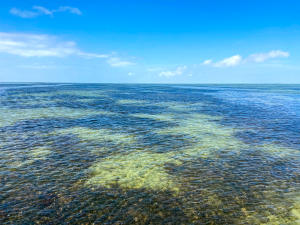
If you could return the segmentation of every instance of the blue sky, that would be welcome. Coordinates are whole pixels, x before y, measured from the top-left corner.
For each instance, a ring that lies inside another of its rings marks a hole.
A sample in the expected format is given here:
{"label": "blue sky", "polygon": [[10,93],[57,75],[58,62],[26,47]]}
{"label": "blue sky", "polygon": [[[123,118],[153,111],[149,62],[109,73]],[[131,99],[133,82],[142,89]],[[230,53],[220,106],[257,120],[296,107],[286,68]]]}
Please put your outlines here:
{"label": "blue sky", "polygon": [[145,83],[300,83],[300,2],[287,0],[283,1],[230,0],[226,1],[154,0],[120,1],[108,0],[104,1],[80,0],[11,0],[1,2],[0,13],[0,82],[82,82]]}

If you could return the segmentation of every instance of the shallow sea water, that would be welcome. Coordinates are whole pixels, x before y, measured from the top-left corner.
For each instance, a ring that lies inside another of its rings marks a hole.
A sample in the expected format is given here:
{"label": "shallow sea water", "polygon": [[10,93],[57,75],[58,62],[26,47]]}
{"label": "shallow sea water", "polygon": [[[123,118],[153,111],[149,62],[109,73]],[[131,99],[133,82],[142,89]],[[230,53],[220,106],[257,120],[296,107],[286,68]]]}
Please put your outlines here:
{"label": "shallow sea water", "polygon": [[295,225],[300,223],[300,85],[137,85],[103,84],[15,84],[0,84],[0,224],[250,224]]}

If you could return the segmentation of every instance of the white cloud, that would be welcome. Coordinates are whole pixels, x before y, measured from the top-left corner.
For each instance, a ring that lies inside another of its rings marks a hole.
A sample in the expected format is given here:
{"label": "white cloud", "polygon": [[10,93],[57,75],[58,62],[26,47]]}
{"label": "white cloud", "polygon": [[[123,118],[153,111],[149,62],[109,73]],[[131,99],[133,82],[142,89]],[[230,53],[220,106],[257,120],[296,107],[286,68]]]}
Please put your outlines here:
{"label": "white cloud", "polygon": [[33,6],[31,11],[27,10],[21,10],[16,8],[12,8],[10,11],[11,14],[23,18],[32,18],[43,15],[53,16],[55,14],[53,13],[64,12],[68,12],[72,14],[81,15],[82,15],[82,12],[77,8],[72,7],[68,6],[62,6],[56,9],[52,10],[46,8],[42,6]]}
{"label": "white cloud", "polygon": [[159,76],[169,77],[178,76],[176,75],[180,75],[188,68],[185,66],[180,66],[175,69],[177,70],[171,71],[163,71],[159,73]]}
{"label": "white cloud", "polygon": [[250,61],[258,63],[265,62],[267,60],[275,58],[285,58],[290,56],[289,52],[285,52],[280,50],[275,50],[265,53],[259,53],[250,55],[247,59],[247,61]]}
{"label": "white cloud", "polygon": [[12,8],[10,11],[11,14],[17,16],[21,17],[22,18],[33,18],[39,15],[39,13],[35,11],[20,10],[16,8]]}
{"label": "white cloud", "polygon": [[101,54],[93,53],[81,52],[81,51],[77,53],[77,55],[82,56],[88,58],[109,58],[110,56],[106,54]]}
{"label": "white cloud", "polygon": [[123,60],[118,57],[114,55],[93,53],[83,51],[78,48],[75,42],[71,41],[62,41],[55,36],[45,35],[30,34],[18,33],[6,33],[0,32],[0,53],[2,53],[24,57],[59,57],[76,56],[88,58],[106,58],[109,65],[113,67],[123,67],[128,66],[136,64],[129,61]]}
{"label": "white cloud", "polygon": [[37,12],[38,13],[42,15],[51,15],[52,16],[54,11],[48,10],[47,8],[40,6],[34,6],[33,9],[35,9]]}
{"label": "white cloud", "polygon": [[113,67],[123,67],[135,65],[135,63],[128,61],[123,60],[118,57],[110,57],[107,61],[108,64]]}
{"label": "white cloud", "polygon": [[276,58],[286,58],[290,56],[289,52],[287,52],[279,50],[272,50],[272,51],[265,53],[256,53],[249,56],[245,59],[243,60],[242,56],[238,55],[235,55],[224,59],[218,62],[215,62],[215,63],[210,59],[206,60],[201,64],[204,65],[210,65],[216,67],[232,67],[240,65],[242,63],[252,62],[257,63],[265,62],[265,61]]}
{"label": "white cloud", "polygon": [[233,67],[239,65],[242,61],[242,57],[239,55],[235,55],[233,56],[232,56],[228,58],[226,58],[214,64],[215,67]]}
{"label": "white cloud", "polygon": [[77,8],[66,6],[62,6],[60,7],[56,10],[53,11],[56,12],[67,12],[78,15],[82,15],[82,12]]}
{"label": "white cloud", "polygon": [[206,60],[203,62],[203,65],[210,65],[212,62],[212,60],[210,59]]}
{"label": "white cloud", "polygon": [[56,37],[47,35],[23,34],[17,33],[0,33],[0,53],[4,53],[26,57],[47,57],[45,56],[54,57],[61,57],[71,55],[79,55],[83,53],[76,47],[76,43],[69,41],[59,41]]}

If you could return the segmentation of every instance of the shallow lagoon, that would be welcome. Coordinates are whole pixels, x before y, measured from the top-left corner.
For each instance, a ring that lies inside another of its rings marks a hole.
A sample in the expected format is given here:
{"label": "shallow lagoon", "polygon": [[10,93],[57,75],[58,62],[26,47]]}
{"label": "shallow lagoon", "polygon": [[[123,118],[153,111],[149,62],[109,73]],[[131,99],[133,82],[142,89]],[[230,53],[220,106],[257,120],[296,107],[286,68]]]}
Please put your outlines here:
{"label": "shallow lagoon", "polygon": [[164,85],[55,84],[0,84],[0,224],[7,224],[275,224],[300,224],[300,102],[299,85]]}

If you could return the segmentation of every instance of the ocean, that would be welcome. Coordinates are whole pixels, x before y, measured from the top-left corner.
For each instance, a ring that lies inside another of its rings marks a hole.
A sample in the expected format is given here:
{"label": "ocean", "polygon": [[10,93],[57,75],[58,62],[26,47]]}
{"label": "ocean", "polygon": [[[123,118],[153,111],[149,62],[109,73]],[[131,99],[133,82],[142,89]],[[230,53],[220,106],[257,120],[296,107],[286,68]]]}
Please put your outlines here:
{"label": "ocean", "polygon": [[300,224],[300,85],[228,85],[95,84],[1,83],[0,88],[0,224],[269,224],[280,224],[289,225]]}

